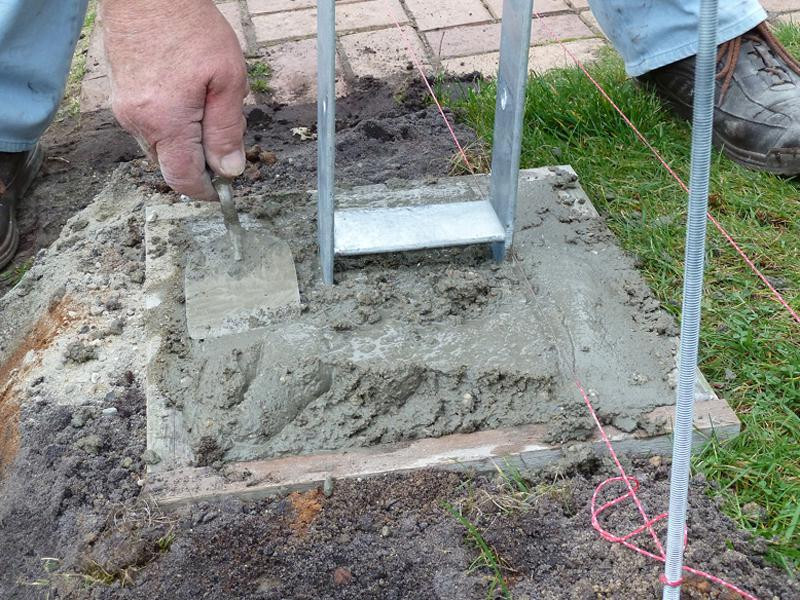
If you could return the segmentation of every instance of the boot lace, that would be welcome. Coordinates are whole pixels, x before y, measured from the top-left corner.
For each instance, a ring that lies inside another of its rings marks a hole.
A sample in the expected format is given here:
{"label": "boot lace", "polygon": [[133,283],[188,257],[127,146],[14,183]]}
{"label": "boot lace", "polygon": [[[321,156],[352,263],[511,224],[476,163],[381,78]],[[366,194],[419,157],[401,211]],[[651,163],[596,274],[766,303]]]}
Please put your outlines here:
{"label": "boot lace", "polygon": [[[723,65],[719,69],[716,76],[717,80],[722,82],[720,89],[720,101],[724,98],[731,84],[740,53],[743,40],[752,41],[755,49],[764,64],[760,69],[778,78],[780,83],[791,83],[792,79],[786,69],[787,67],[800,77],[800,63],[789,54],[775,37],[765,21],[749,32],[720,45],[717,55],[717,63]],[[775,57],[781,60],[784,64],[776,60]]]}

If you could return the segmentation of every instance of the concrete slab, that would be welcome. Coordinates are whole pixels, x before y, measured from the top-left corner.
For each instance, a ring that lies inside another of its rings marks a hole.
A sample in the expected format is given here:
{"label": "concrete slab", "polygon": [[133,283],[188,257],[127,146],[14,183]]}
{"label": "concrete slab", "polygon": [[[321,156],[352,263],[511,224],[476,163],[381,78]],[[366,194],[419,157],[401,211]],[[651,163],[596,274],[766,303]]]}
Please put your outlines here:
{"label": "concrete slab", "polygon": [[[569,166],[522,171],[513,260],[494,265],[485,246],[338,260],[335,287],[326,289],[318,280],[313,221],[314,197],[296,198],[291,209],[272,216],[270,226],[255,216],[266,199],[238,198],[246,228],[271,227],[293,245],[303,302],[300,312],[260,317],[250,333],[207,341],[188,338],[182,301],[182,265],[192,246],[186,228],[222,220],[214,206],[195,204],[149,206],[146,219],[146,298],[148,447],[159,461],[151,466],[151,491],[168,503],[227,494],[260,495],[316,484],[327,476],[342,477],[431,466],[483,465],[507,455],[529,462],[548,459],[565,442],[596,442],[594,427],[573,382],[575,372],[587,386],[601,418],[621,442],[642,451],[668,448],[677,332],[672,317],[663,312],[584,194]],[[487,196],[488,177],[481,175],[356,188],[338,193],[339,206],[354,207],[479,200]],[[727,436],[738,432],[738,419],[703,381],[698,390],[697,431]]]}

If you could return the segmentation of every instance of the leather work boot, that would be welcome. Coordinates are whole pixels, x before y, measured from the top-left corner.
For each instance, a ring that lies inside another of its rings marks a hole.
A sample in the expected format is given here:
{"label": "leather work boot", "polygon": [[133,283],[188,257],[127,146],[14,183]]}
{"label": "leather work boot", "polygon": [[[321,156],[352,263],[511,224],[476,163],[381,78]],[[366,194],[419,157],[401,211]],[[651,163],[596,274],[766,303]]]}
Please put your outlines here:
{"label": "leather work boot", "polygon": [[[774,36],[765,22],[748,32],[719,46],[717,56],[717,77],[713,144],[735,162],[752,169],[790,176],[800,174],[800,63],[789,55]],[[695,58],[691,57],[644,74],[639,79],[654,90],[684,118],[691,119],[695,68]]]}
{"label": "leather work boot", "polygon": [[16,206],[27,190],[41,166],[43,158],[43,153],[38,143],[33,149],[24,152],[6,153],[0,152],[0,271],[10,263],[16,253],[19,242],[19,232],[16,220]]}

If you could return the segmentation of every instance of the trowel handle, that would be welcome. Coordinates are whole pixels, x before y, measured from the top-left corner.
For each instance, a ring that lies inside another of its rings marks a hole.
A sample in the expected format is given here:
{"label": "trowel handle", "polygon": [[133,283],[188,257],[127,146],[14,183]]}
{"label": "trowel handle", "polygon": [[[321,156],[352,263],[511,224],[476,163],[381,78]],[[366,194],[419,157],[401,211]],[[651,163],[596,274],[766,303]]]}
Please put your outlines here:
{"label": "trowel handle", "polygon": [[233,199],[232,187],[230,179],[220,177],[216,177],[212,182],[220,200],[221,208],[226,226],[240,225],[238,216]]}
{"label": "trowel handle", "polygon": [[242,255],[241,240],[243,232],[235,206],[233,199],[231,180],[223,177],[215,177],[212,182],[219,197],[224,222],[233,246],[235,260],[239,261],[242,260]]}

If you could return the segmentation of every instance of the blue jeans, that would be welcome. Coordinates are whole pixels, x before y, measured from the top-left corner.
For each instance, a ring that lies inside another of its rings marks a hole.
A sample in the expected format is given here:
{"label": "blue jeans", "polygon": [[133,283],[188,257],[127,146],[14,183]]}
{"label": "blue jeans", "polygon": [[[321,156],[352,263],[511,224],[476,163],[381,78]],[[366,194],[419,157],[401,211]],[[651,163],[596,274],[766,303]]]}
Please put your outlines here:
{"label": "blue jeans", "polygon": [[[629,75],[636,76],[696,54],[697,48],[697,27],[699,7],[699,0],[589,0],[592,11],[604,32],[625,61],[626,70]],[[768,16],[757,0],[719,0],[718,44],[739,36],[765,20]]]}
{"label": "blue jeans", "polygon": [[54,116],[63,94],[73,52],[81,30],[88,0],[0,0],[0,151],[12,152],[30,149],[42,134]]}
{"label": "blue jeans", "polygon": [[[63,93],[71,59],[83,22],[87,0],[0,0],[0,151],[21,151],[31,148],[53,118]],[[696,26],[699,0],[590,0],[591,7],[601,27],[624,59],[628,73],[634,76],[692,55],[696,52]],[[720,0],[719,41],[724,42],[745,32],[767,18],[758,0]]]}

